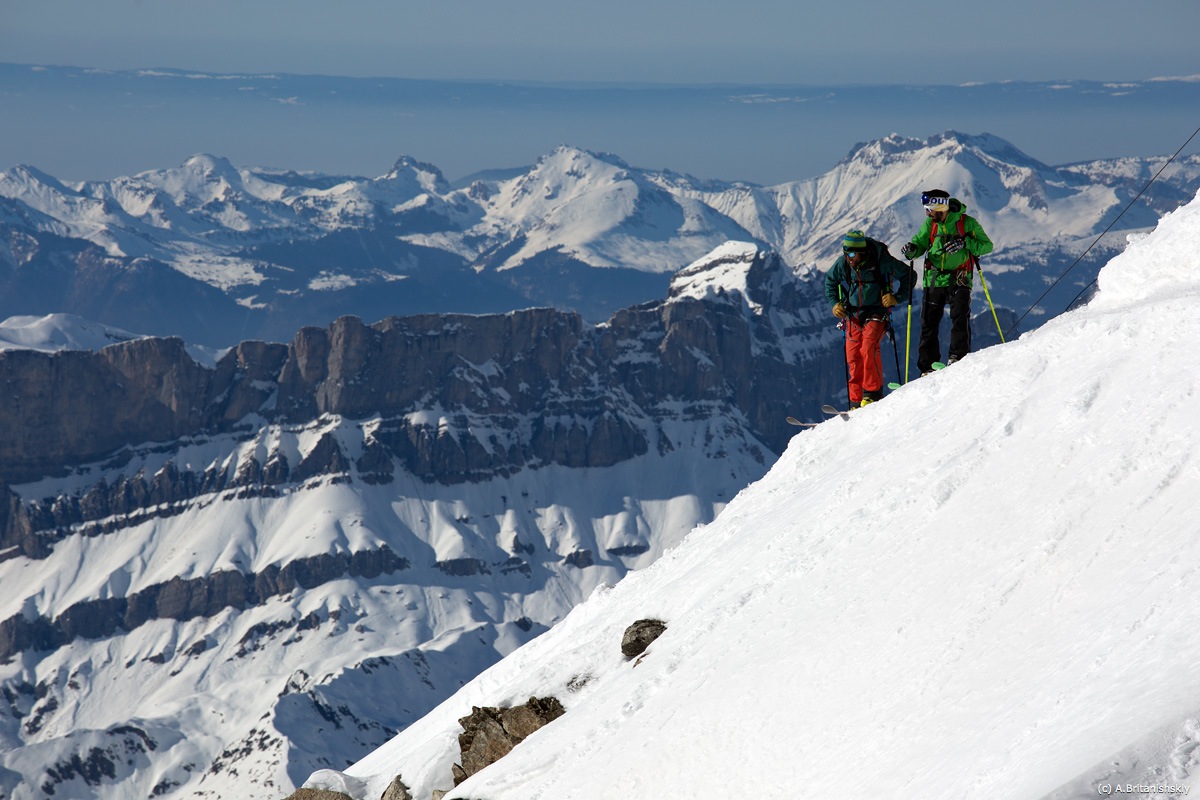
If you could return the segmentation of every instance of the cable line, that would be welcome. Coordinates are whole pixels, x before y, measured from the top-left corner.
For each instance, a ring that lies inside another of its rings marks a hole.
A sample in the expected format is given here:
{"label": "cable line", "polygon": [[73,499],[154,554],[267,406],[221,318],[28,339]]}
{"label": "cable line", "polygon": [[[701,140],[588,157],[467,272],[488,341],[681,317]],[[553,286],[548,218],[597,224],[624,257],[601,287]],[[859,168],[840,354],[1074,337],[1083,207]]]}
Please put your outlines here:
{"label": "cable line", "polygon": [[[1112,228],[1131,207],[1149,188],[1162,173],[1200,132],[1199,126],[1181,146],[1160,168],[1137,194],[1121,211],[1105,229],[1085,250],[1043,293],[1017,320],[1007,332],[1010,336],[1025,318],[1062,280]],[[1099,279],[1097,274],[1067,306],[1062,313],[1066,312]]]}

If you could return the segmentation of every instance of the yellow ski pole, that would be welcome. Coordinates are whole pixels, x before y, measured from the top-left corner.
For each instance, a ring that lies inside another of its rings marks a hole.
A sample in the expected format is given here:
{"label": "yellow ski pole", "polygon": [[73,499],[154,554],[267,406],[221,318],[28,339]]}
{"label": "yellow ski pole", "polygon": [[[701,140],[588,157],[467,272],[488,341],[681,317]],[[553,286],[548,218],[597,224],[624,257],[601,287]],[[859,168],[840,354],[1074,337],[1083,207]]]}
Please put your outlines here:
{"label": "yellow ski pole", "polygon": [[979,273],[987,301],[998,330],[1001,342],[1004,343],[1005,341],[1004,333],[998,321],[998,319],[981,266],[980,259],[976,256],[976,268]]}
{"label": "yellow ski pole", "polygon": [[909,379],[909,370],[911,346],[911,327],[912,295],[915,290],[915,279],[911,277],[915,274],[913,270],[913,262],[910,258],[909,262],[910,270],[910,288],[907,314],[906,337],[906,348],[905,369],[904,382],[907,383]]}

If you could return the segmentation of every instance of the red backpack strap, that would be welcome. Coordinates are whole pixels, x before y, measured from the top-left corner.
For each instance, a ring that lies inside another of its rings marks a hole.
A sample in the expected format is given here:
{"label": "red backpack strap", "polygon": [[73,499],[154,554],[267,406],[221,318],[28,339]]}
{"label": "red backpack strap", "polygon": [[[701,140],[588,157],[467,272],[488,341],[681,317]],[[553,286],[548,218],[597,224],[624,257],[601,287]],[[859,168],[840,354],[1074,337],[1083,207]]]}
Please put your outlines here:
{"label": "red backpack strap", "polygon": [[[966,232],[964,219],[966,215],[964,214],[959,217],[957,221],[958,235],[966,241]],[[960,269],[965,269],[969,272],[976,264],[976,256],[968,250],[969,256],[967,260]]]}
{"label": "red backpack strap", "polygon": [[[965,270],[969,271],[975,266],[976,260],[974,255],[969,253],[969,259],[953,271]],[[966,232],[964,219],[965,215],[960,215],[956,222],[957,226],[958,235],[965,240],[966,236]],[[937,222],[931,221],[931,227],[929,241],[930,248],[932,248],[936,238],[938,227]]]}

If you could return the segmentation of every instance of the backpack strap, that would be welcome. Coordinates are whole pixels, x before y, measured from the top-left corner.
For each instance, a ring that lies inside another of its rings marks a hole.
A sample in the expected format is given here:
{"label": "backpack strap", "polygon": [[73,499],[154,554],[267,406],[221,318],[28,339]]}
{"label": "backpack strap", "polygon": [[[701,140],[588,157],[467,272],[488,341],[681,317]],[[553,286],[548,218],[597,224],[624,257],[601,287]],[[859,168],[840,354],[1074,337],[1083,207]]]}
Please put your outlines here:
{"label": "backpack strap", "polygon": [[861,270],[855,270],[847,265],[849,282],[858,286],[858,298],[862,297],[864,285],[874,283],[879,287],[881,295],[892,292],[892,280],[885,275],[882,269],[882,260],[888,253],[886,244],[868,237],[867,242],[872,251],[873,264],[868,268]]}
{"label": "backpack strap", "polygon": [[[944,272],[954,272],[965,270],[969,272],[975,265],[976,261],[976,257],[968,251],[968,260],[954,270]],[[956,221],[958,235],[965,240],[966,236],[965,224],[964,219],[966,214],[960,215]],[[929,247],[932,248],[936,238],[938,227],[937,221],[931,221],[930,235],[929,240]],[[939,273],[944,271],[939,269]]]}
{"label": "backpack strap", "polygon": [[[968,272],[977,265],[977,261],[976,256],[968,250],[968,259],[960,269],[964,269]],[[957,223],[958,233],[961,238],[966,239],[965,220],[966,215],[964,214],[958,218]]]}

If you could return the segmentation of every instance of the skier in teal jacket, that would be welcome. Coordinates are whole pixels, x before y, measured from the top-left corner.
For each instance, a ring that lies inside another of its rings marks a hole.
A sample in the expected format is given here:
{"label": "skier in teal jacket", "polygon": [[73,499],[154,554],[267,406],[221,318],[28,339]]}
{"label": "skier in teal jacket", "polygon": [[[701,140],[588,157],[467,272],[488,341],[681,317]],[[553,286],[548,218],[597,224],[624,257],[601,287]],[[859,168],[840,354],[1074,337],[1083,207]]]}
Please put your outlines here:
{"label": "skier in teal jacket", "polygon": [[[865,236],[861,229],[848,232],[842,239],[843,254],[825,275],[825,293],[832,306],[832,313],[843,321],[850,404],[864,406],[882,398],[883,376],[880,346],[890,320],[890,309],[910,298],[917,274],[911,267],[890,255],[885,244]],[[899,285],[893,289],[894,279]]]}
{"label": "skier in teal jacket", "polygon": [[951,333],[947,364],[952,364],[964,357],[970,351],[970,296],[976,259],[993,251],[993,244],[978,221],[965,213],[967,207],[943,190],[932,190],[922,194],[922,203],[926,211],[926,218],[921,228],[900,251],[904,258],[913,259],[925,254],[918,366],[922,375],[932,371],[934,363],[940,360],[939,328],[946,304],[950,305]]}

